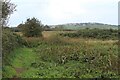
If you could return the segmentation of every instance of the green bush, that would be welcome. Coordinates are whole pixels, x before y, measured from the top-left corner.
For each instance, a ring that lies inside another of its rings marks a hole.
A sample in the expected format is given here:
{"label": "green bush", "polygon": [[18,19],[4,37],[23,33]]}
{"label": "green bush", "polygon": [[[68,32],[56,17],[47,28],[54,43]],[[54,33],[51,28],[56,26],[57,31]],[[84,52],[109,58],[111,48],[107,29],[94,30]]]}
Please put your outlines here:
{"label": "green bush", "polygon": [[41,23],[38,19],[34,18],[30,19],[30,18],[26,20],[25,24],[22,24],[21,28],[24,35],[24,36],[29,37],[38,37],[42,36],[43,25]]}

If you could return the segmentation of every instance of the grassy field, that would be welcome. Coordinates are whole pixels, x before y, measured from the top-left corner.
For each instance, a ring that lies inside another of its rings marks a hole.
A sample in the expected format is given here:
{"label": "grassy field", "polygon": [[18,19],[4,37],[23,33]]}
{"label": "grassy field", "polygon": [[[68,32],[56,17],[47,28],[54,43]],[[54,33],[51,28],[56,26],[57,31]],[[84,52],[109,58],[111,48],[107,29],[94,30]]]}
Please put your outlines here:
{"label": "grassy field", "polygon": [[[117,78],[119,77],[118,72],[118,62],[117,64],[118,58],[118,49],[117,40],[108,40],[110,41],[103,40],[105,41],[94,39],[85,39],[77,38],[61,37],[57,35],[60,33],[65,33],[72,32],[72,33],[75,31],[45,31],[41,34],[43,34],[43,38],[25,38],[26,40],[30,42],[32,47],[27,47],[19,48],[13,51],[9,58],[11,64],[10,65],[6,65],[3,70],[3,76],[9,78],[15,77],[26,78]],[[23,35],[20,33],[16,33],[21,35]]]}

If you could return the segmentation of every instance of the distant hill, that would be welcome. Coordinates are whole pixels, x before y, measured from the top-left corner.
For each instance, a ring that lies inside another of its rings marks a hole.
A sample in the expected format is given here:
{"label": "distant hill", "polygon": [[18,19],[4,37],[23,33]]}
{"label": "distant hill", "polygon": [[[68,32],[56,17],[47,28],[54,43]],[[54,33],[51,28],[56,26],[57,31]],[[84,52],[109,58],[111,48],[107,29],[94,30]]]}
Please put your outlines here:
{"label": "distant hill", "polygon": [[57,29],[65,29],[76,30],[88,28],[93,29],[93,28],[106,29],[118,29],[118,26],[116,25],[112,25],[99,23],[68,23],[68,24],[54,25],[52,26],[55,27]]}

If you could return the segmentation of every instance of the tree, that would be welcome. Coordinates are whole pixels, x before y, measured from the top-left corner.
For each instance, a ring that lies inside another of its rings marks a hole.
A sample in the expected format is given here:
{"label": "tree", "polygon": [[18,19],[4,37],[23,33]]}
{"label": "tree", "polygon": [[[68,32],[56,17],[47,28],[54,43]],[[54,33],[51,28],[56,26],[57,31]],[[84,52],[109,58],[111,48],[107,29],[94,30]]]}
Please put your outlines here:
{"label": "tree", "polygon": [[[2,27],[1,27],[0,26],[1,29],[0,30],[1,30],[3,29],[2,28],[3,27],[5,28],[3,30],[4,31],[0,31],[0,39],[0,41],[3,41],[1,42],[0,43],[1,46],[0,47],[1,47],[0,50],[1,52],[2,50],[2,54],[5,54],[5,52],[8,53],[5,51],[9,51],[5,49],[9,49],[11,52],[12,50],[11,51],[9,47],[8,47],[10,42],[10,44],[13,44],[16,42],[11,40],[11,39],[15,39],[15,37],[12,32],[11,32],[9,27],[7,25],[8,22],[11,14],[15,11],[16,5],[10,2],[10,0],[3,0],[5,1],[0,1],[1,5],[0,3],[1,6],[0,7],[2,11],[2,16],[0,16],[1,18],[0,17],[0,22],[2,22],[2,26]],[[9,46],[12,48],[13,48],[13,46]],[[12,43],[13,41],[14,43]],[[1,33],[2,32],[2,34]]]}
{"label": "tree", "polygon": [[23,28],[23,34],[28,37],[37,37],[42,36],[42,29],[43,25],[40,23],[42,22],[37,19],[33,17],[33,18],[30,19],[30,18],[26,20],[25,24],[23,25],[24,27],[23,26],[24,30]]}
{"label": "tree", "polygon": [[51,30],[50,26],[46,25],[44,26],[44,30],[48,31]]}
{"label": "tree", "polygon": [[16,5],[10,2],[12,0],[4,0],[2,3],[2,26],[6,27],[8,23],[10,16],[14,11],[16,11],[15,7],[16,9]]}

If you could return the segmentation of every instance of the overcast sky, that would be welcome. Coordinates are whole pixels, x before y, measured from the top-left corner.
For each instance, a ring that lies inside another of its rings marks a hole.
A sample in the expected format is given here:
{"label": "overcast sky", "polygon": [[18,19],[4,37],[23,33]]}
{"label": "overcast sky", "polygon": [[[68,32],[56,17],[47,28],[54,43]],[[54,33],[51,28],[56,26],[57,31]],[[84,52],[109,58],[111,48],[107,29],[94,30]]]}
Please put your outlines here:
{"label": "overcast sky", "polygon": [[10,20],[9,25],[12,26],[16,26],[21,23],[26,21],[27,18],[30,18],[35,17],[42,21],[42,22],[45,26],[46,24],[49,25],[61,24],[68,23],[74,23],[91,22],[96,22],[108,24],[118,24],[118,1],[120,0],[11,0],[11,2],[15,3],[17,5],[16,9],[18,10],[12,14]]}

